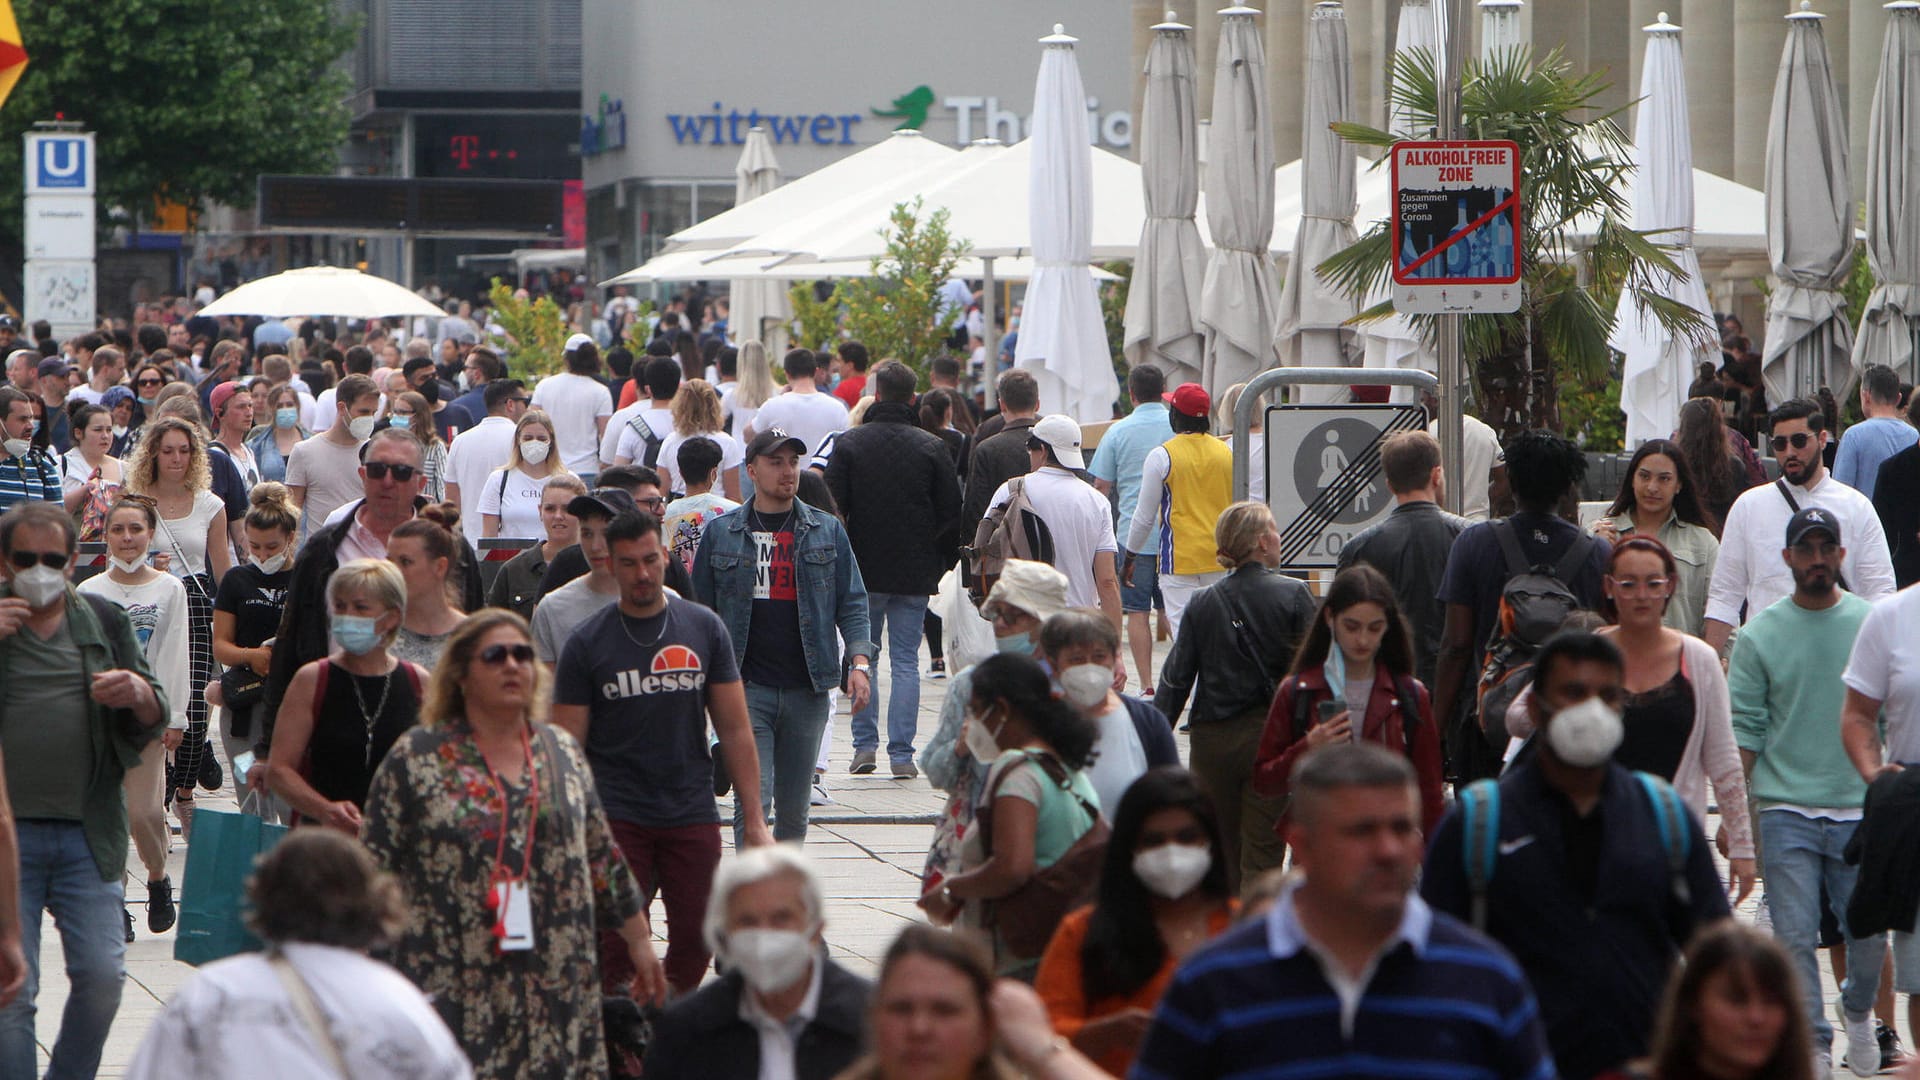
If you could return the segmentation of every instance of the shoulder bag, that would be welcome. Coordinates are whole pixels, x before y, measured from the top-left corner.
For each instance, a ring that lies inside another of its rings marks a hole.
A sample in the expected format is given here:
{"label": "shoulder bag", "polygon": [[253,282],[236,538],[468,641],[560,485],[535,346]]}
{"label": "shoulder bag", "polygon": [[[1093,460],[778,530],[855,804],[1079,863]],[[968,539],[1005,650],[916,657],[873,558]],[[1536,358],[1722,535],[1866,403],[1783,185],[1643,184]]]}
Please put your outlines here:
{"label": "shoulder bag", "polygon": [[992,857],[993,803],[999,788],[1013,769],[1028,763],[1040,768],[1053,784],[1076,800],[1091,819],[1091,824],[1056,862],[1038,870],[1013,892],[984,904],[984,926],[997,931],[1009,958],[1023,961],[1039,959],[1063,918],[1075,908],[1090,902],[1096,893],[1111,833],[1109,825],[1093,805],[1071,787],[1067,768],[1050,752],[1026,751],[1024,761],[1011,764],[996,776],[977,812],[977,825],[981,830],[985,853]]}

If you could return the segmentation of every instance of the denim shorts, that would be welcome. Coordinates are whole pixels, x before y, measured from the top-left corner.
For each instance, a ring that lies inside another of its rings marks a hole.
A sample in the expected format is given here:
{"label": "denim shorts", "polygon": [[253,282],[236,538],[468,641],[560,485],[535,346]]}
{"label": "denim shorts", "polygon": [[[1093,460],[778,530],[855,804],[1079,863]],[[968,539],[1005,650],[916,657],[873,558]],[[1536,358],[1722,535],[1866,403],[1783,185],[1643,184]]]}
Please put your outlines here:
{"label": "denim shorts", "polygon": [[1123,613],[1142,613],[1165,610],[1165,604],[1158,585],[1158,556],[1152,553],[1139,554],[1134,557],[1133,585],[1128,584],[1124,572],[1126,552],[1115,552],[1116,570],[1120,580],[1121,606]]}

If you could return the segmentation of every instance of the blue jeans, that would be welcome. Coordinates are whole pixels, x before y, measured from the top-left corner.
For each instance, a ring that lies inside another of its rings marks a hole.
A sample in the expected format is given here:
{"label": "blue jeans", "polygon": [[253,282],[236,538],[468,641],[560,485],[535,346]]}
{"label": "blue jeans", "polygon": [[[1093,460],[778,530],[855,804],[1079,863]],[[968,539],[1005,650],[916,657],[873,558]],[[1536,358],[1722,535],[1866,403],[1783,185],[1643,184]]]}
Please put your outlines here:
{"label": "blue jeans", "polygon": [[[1843,862],[1843,852],[1859,823],[1809,818],[1790,810],[1769,808],[1759,813],[1764,880],[1774,936],[1793,958],[1809,1016],[1816,1051],[1831,1046],[1833,1030],[1825,1011],[1816,952],[1820,918],[1820,884],[1825,881],[1832,910],[1845,933],[1845,914],[1859,871]],[[1856,940],[1849,935],[1846,943],[1848,976],[1841,993],[1843,1006],[1853,1016],[1871,1012],[1887,946],[1884,934]]]}
{"label": "blue jeans", "polygon": [[89,1078],[97,1073],[108,1032],[120,1004],[124,979],[123,885],[119,876],[103,882],[79,822],[24,820],[17,823],[20,870],[19,901],[22,943],[27,965],[26,983],[19,997],[0,1012],[0,1077],[36,1077],[35,1000],[40,982],[40,938],[43,912],[51,912],[61,936],[70,988],[46,1075],[49,1080]]}
{"label": "blue jeans", "polygon": [[[890,651],[887,755],[891,762],[910,762],[913,758],[920,690],[917,656],[928,604],[927,596],[869,593],[868,604],[872,636],[878,653],[883,630],[887,633],[886,651]],[[876,694],[852,719],[853,747],[856,752],[872,752],[878,748],[878,699]]]}
{"label": "blue jeans", "polygon": [[[770,814],[774,840],[803,842],[807,831],[815,763],[818,757],[822,732],[828,719],[829,694],[801,689],[779,689],[746,683],[746,697],[757,750],[763,813]],[[734,825],[736,850],[740,847],[743,834],[743,814],[736,790]]]}

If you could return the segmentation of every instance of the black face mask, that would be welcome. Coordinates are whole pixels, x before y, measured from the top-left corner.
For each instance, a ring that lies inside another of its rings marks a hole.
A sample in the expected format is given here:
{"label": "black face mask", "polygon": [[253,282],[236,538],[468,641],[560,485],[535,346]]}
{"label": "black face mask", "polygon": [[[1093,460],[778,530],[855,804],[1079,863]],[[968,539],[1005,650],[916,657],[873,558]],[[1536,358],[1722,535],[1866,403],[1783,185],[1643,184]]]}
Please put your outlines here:
{"label": "black face mask", "polygon": [[436,379],[429,378],[418,387],[416,392],[420,393],[429,405],[437,403],[439,396],[439,387]]}

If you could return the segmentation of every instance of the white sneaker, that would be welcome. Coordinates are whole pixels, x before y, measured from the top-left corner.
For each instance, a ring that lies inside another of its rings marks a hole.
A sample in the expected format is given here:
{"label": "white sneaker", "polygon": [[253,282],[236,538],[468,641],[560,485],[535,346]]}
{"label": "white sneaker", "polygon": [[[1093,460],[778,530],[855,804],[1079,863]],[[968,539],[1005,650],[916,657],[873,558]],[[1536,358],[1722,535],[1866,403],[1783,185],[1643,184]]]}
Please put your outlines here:
{"label": "white sneaker", "polygon": [[1844,1028],[1848,1047],[1846,1058],[1847,1068],[1857,1077],[1871,1077],[1879,1072],[1880,1053],[1873,1018],[1870,1012],[1862,1014],[1857,1018],[1843,1009]]}
{"label": "white sneaker", "polygon": [[1830,1052],[1825,1050],[1815,1050],[1812,1057],[1812,1076],[1819,1080],[1827,1080],[1831,1077],[1833,1072]]}
{"label": "white sneaker", "polygon": [[833,805],[834,801],[826,792],[823,786],[817,782],[813,786],[810,801],[810,806],[820,806]]}

